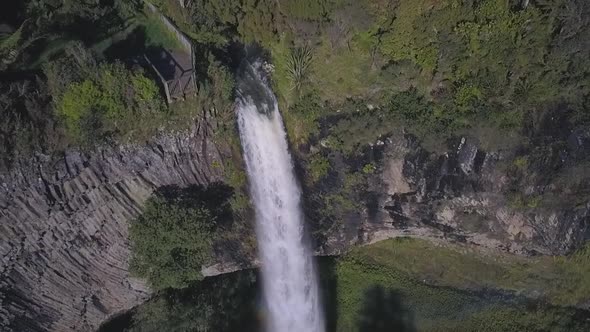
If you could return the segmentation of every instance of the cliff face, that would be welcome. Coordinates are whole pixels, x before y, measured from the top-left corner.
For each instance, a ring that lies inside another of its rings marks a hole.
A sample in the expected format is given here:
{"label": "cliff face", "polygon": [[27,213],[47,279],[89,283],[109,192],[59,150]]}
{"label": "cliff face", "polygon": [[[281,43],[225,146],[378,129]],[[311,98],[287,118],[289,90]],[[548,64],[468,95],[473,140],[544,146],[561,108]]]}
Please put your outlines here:
{"label": "cliff face", "polygon": [[109,316],[139,304],[149,296],[149,291],[143,282],[131,278],[128,271],[129,247],[127,227],[128,221],[139,213],[142,205],[155,188],[165,185],[205,184],[222,180],[221,153],[209,136],[211,130],[198,125],[190,133],[163,136],[143,146],[128,146],[102,149],[90,155],[77,152],[67,152],[60,160],[49,161],[40,156],[8,174],[0,174],[0,254],[2,261],[0,272],[0,326],[2,331],[93,331]]}
{"label": "cliff face", "polygon": [[364,209],[347,215],[344,222],[337,223],[330,229],[326,244],[322,248],[325,253],[342,251],[352,244],[370,243],[386,238],[401,236],[412,236],[435,240],[461,242],[518,254],[564,255],[580,247],[590,236],[590,203],[588,194],[590,187],[590,173],[587,168],[590,151],[590,131],[585,129],[563,132],[557,137],[545,137],[545,142],[533,141],[526,150],[520,147],[496,151],[485,151],[476,139],[465,137],[457,139],[446,152],[427,152],[411,135],[397,134],[377,141],[366,155],[366,162],[376,163],[378,171],[369,178],[368,189],[362,194]]}
{"label": "cliff face", "polygon": [[[130,252],[127,229],[129,220],[139,213],[144,202],[156,188],[168,185],[204,185],[223,180],[222,158],[236,158],[214,144],[208,126],[198,126],[188,133],[162,136],[141,146],[125,146],[102,149],[89,155],[78,152],[68,152],[59,160],[46,160],[40,156],[8,174],[0,174],[0,254],[2,258],[0,273],[0,326],[2,331],[92,331],[113,314],[129,309],[147,299],[151,293],[142,281],[131,278],[127,269]],[[398,236],[415,236],[437,241],[458,241],[520,254],[565,254],[577,248],[590,238],[590,204],[585,194],[590,193],[590,168],[586,167],[590,154],[590,130],[571,130],[552,137],[540,137],[526,150],[515,148],[487,152],[475,138],[458,138],[445,152],[428,152],[412,136],[399,133],[377,140],[364,155],[362,162],[376,165],[374,173],[367,176],[368,185],[352,199],[364,206],[344,213],[323,235],[317,251],[322,254],[336,254],[356,245]],[[250,266],[257,263],[222,251],[216,254],[217,263],[203,271],[208,276]],[[334,178],[318,185],[334,189]],[[338,167],[332,167],[333,178],[343,177]],[[342,159],[333,151],[327,151],[330,156]],[[307,214],[322,214],[310,209]],[[233,251],[228,245],[221,250]]]}

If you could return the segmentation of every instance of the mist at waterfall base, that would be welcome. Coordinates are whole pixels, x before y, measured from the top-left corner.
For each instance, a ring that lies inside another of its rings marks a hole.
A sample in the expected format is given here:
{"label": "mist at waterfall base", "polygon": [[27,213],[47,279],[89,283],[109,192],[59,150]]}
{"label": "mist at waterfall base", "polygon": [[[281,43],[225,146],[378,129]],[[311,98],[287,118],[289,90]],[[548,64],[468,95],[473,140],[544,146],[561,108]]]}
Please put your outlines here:
{"label": "mist at waterfall base", "polygon": [[243,63],[238,85],[237,109],[238,123],[245,162],[249,180],[251,199],[255,209],[257,225],[257,236],[261,266],[263,297],[267,314],[265,324],[267,332],[324,332],[324,319],[320,302],[318,284],[313,258],[305,237],[302,211],[300,205],[300,189],[294,174],[294,170],[281,117],[275,96],[266,83],[260,71],[261,62],[251,63]]}

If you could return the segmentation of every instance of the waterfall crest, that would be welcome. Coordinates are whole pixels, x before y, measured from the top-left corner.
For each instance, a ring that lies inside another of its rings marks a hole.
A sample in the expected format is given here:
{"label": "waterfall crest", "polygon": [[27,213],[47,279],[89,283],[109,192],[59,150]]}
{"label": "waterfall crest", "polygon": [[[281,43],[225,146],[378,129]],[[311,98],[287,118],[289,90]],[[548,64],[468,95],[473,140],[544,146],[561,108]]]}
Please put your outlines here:
{"label": "waterfall crest", "polygon": [[257,226],[257,235],[262,275],[264,299],[268,310],[267,324],[266,328],[268,332],[324,332],[324,321],[319,296],[318,283],[312,254],[305,240],[300,198],[301,192],[296,179],[283,125],[275,96],[258,71],[260,63],[254,65],[246,64],[238,84],[237,112],[240,135],[250,186],[250,194],[255,207]]}

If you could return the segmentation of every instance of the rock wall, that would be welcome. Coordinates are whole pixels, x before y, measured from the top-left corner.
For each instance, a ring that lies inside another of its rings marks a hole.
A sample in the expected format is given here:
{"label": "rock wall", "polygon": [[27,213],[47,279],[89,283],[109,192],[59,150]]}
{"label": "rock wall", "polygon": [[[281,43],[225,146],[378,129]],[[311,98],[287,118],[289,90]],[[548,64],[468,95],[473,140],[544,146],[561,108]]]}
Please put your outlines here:
{"label": "rock wall", "polygon": [[210,138],[210,129],[205,126],[197,126],[188,133],[162,136],[142,146],[124,146],[102,149],[90,155],[74,151],[68,152],[58,160],[48,160],[42,155],[8,174],[0,174],[0,256],[2,260],[0,270],[0,330],[20,332],[49,331],[93,331],[108,317],[137,305],[149,297],[149,291],[144,283],[131,277],[128,270],[129,246],[127,229],[128,221],[139,213],[142,205],[155,188],[165,185],[205,184],[222,180],[221,153]]}
{"label": "rock wall", "polygon": [[[367,154],[366,162],[372,162],[378,165],[376,173],[370,177],[368,189],[363,193],[365,209],[354,213],[333,226],[321,251],[328,254],[345,250],[354,244],[370,243],[392,237],[407,236],[466,243],[496,250],[525,255],[565,255],[582,246],[590,237],[590,170],[587,166],[590,153],[590,130],[578,130],[570,133],[562,139],[555,139],[526,151],[511,149],[496,151],[484,151],[476,139],[465,137],[458,139],[449,150],[441,152],[428,152],[411,135],[397,134],[376,142]],[[544,150],[540,153],[535,152],[540,147]]]}

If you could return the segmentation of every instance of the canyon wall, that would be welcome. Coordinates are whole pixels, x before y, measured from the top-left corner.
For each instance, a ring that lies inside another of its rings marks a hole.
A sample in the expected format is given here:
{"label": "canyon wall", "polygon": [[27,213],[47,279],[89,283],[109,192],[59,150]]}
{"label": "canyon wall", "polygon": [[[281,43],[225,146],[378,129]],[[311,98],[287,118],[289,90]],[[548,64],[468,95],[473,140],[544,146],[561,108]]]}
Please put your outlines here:
{"label": "canyon wall", "polygon": [[[129,221],[139,213],[144,202],[156,188],[168,185],[204,185],[223,180],[223,159],[234,157],[212,141],[212,128],[197,124],[190,132],[163,135],[146,144],[104,148],[89,154],[72,151],[55,160],[40,155],[10,172],[0,175],[0,331],[94,331],[106,319],[145,301],[151,294],[146,284],[131,277],[128,270],[130,250],[127,229]],[[375,164],[375,172],[367,176],[368,185],[350,198],[364,207],[346,211],[323,233],[323,241],[317,242],[317,254],[336,254],[344,252],[352,246],[400,236],[420,237],[435,241],[458,242],[524,255],[563,255],[579,248],[590,238],[590,204],[586,195],[590,190],[590,168],[586,167],[590,149],[590,130],[575,130],[560,138],[552,138],[542,151],[510,149],[488,151],[474,138],[460,137],[444,151],[429,152],[412,136],[402,132],[381,138],[366,149],[362,162]],[[250,258],[237,259],[230,253],[216,253],[216,264],[204,269],[204,275],[213,275],[256,265]],[[331,177],[304,191],[307,198],[317,190],[339,191],[335,185],[344,177],[333,157],[338,154],[328,148],[319,146],[331,156]],[[323,213],[309,208],[306,214],[319,216]],[[233,251],[230,246],[224,246],[220,251]]]}
{"label": "canyon wall", "polygon": [[142,205],[155,188],[165,185],[205,184],[222,180],[221,153],[210,137],[211,129],[204,125],[197,125],[189,133],[164,135],[144,145],[121,146],[101,149],[90,154],[75,151],[67,152],[62,158],[50,160],[41,155],[8,173],[0,175],[0,255],[2,259],[0,270],[0,330],[20,332],[49,331],[93,331],[108,317],[118,312],[129,309],[147,299],[150,293],[144,282],[129,276],[128,265],[130,251],[128,237],[128,222],[140,212]]}

